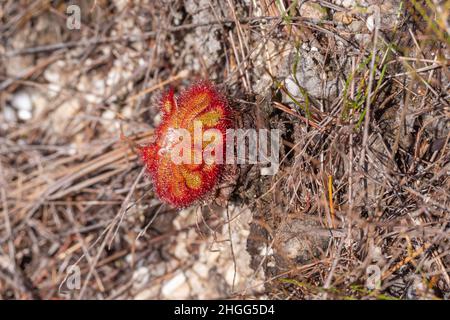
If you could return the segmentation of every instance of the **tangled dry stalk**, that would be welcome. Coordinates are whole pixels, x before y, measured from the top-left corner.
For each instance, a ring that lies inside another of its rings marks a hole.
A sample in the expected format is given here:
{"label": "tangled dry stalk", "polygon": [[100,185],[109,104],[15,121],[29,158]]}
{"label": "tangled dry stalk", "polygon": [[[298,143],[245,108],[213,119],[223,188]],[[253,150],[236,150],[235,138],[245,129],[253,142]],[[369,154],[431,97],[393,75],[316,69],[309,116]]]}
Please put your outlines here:
{"label": "tangled dry stalk", "polygon": [[[68,29],[65,1],[6,1],[1,2],[0,16],[0,297],[4,299],[119,298],[208,298],[339,299],[344,298],[379,299],[450,298],[449,210],[450,196],[449,17],[450,9],[445,1],[296,1],[181,0],[167,1],[80,1],[81,29]],[[260,177],[258,166],[243,167],[236,188],[225,210],[212,205],[178,212],[154,199],[152,189],[132,146],[147,142],[160,118],[155,103],[161,90],[171,85],[179,89],[200,78],[209,78],[226,91],[236,110],[245,110],[252,118],[246,124],[280,129],[282,133],[280,172],[271,177]],[[67,285],[70,267],[77,266],[82,279],[75,291]]]}

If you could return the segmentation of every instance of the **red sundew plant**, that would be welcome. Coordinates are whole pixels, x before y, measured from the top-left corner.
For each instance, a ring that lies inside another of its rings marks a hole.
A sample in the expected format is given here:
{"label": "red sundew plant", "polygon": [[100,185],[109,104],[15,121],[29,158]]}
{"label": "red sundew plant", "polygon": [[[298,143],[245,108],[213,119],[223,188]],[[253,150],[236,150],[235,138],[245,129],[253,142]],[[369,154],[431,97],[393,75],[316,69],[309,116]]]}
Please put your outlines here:
{"label": "red sundew plant", "polygon": [[[153,143],[140,148],[140,154],[154,183],[155,192],[161,200],[178,208],[187,207],[203,199],[214,191],[220,180],[224,169],[223,164],[215,162],[205,162],[203,158],[200,163],[194,162],[177,164],[172,161],[171,152],[166,152],[173,147],[173,140],[170,133],[175,129],[186,129],[193,137],[195,120],[201,122],[202,133],[209,129],[217,129],[221,135],[220,149],[225,157],[226,130],[232,126],[231,113],[226,100],[213,85],[207,82],[200,82],[183,92],[179,97],[175,97],[173,89],[169,90],[161,99],[160,106],[163,116],[161,123],[155,132],[155,139]],[[204,141],[194,146],[194,138],[191,143],[191,149],[192,157],[195,150],[203,152],[209,143]]]}

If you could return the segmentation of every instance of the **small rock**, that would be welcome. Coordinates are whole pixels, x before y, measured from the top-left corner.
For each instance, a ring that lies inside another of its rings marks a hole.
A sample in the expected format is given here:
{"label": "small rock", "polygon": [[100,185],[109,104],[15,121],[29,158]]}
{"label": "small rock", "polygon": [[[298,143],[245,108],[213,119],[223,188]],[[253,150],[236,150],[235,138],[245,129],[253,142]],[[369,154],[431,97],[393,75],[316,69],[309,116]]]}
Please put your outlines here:
{"label": "small rock", "polygon": [[175,298],[173,299],[179,298],[179,299],[188,297],[189,293],[189,286],[187,286],[186,281],[187,280],[184,274],[180,272],[171,279],[164,284],[162,288],[162,293],[165,298]]}
{"label": "small rock", "polygon": [[364,27],[364,23],[361,21],[356,20],[352,22],[351,22],[349,26],[348,25],[349,30],[355,33],[358,32],[362,32],[362,31]]}
{"label": "small rock", "polygon": [[18,116],[20,120],[27,121],[31,119],[32,117],[32,113],[30,111],[26,110],[19,110],[18,112]]}
{"label": "small rock", "polygon": [[259,254],[262,256],[268,256],[273,255],[273,249],[270,247],[265,246],[267,245],[263,245],[263,246],[259,248]]}
{"label": "small rock", "polygon": [[366,21],[366,25],[369,31],[372,32],[375,30],[375,27],[380,27],[380,8],[377,6],[370,6],[368,10],[369,13],[373,13],[368,17]]}
{"label": "small rock", "polygon": [[341,4],[343,7],[347,8],[354,7],[356,5],[355,0],[343,0]]}
{"label": "small rock", "polygon": [[154,285],[147,289],[143,290],[137,294],[136,295],[134,298],[136,300],[145,300],[154,299],[158,298],[160,287],[159,285]]}
{"label": "small rock", "polygon": [[368,30],[372,32],[374,30],[375,24],[375,20],[373,15],[372,15],[368,17],[366,23],[366,27],[367,25]]}
{"label": "small rock", "polygon": [[162,276],[166,273],[167,269],[168,268],[164,262],[161,262],[151,266],[151,274],[152,278],[154,278]]}
{"label": "small rock", "polygon": [[32,102],[30,97],[28,93],[24,91],[20,91],[13,95],[11,102],[11,105],[18,110],[18,115],[21,120],[27,120],[31,119],[32,115]]}
{"label": "small rock", "polygon": [[233,263],[231,264],[226,271],[225,276],[225,280],[230,287],[239,283],[240,281],[239,272],[235,272]]}
{"label": "small rock", "polygon": [[114,111],[110,110],[107,110],[102,113],[102,118],[106,120],[111,120],[115,119],[116,113]]}
{"label": "small rock", "polygon": [[353,19],[351,15],[346,12],[342,12],[336,12],[333,16],[333,20],[336,22],[343,23],[341,24],[347,25],[351,23],[352,23]]}
{"label": "small rock", "polygon": [[150,278],[150,273],[148,268],[146,267],[141,267],[134,271],[134,272],[132,276],[133,284],[133,288],[141,288],[147,284]]}
{"label": "small rock", "polygon": [[297,84],[292,77],[289,77],[285,79],[285,85],[286,89],[291,95],[295,97],[300,95],[301,93],[299,86]]}
{"label": "small rock", "polygon": [[209,273],[209,269],[205,264],[198,262],[194,264],[192,268],[195,273],[199,276],[206,279],[207,278]]}
{"label": "small rock", "polygon": [[324,7],[320,6],[320,4],[312,2],[307,2],[300,5],[300,16],[307,18],[316,19],[325,19],[327,16],[327,11]]}

